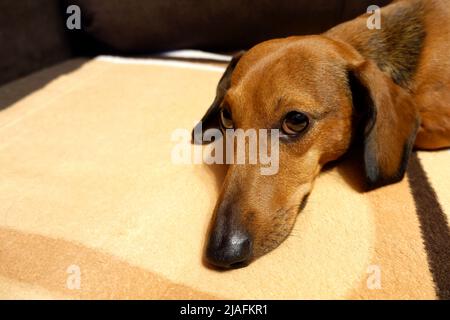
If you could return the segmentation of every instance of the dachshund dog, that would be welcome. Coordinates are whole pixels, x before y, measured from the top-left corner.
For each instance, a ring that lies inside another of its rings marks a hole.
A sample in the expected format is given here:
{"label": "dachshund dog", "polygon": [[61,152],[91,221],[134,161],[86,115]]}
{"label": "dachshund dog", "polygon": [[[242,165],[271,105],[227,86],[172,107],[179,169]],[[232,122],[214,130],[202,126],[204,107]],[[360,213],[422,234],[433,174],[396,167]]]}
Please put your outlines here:
{"label": "dachshund dog", "polygon": [[381,9],[381,29],[368,29],[369,13],[339,25],[320,35],[296,36],[262,42],[248,51],[233,58],[218,85],[216,98],[201,121],[202,128],[280,129],[279,168],[277,175],[261,175],[257,165],[230,165],[211,222],[206,248],[205,258],[208,263],[221,268],[239,268],[275,248],[288,236],[317,176],[325,164],[340,158],[357,142],[360,147],[367,188],[372,189],[398,182],[403,178],[413,148],[430,150],[450,147],[450,2],[446,0],[398,0]]}

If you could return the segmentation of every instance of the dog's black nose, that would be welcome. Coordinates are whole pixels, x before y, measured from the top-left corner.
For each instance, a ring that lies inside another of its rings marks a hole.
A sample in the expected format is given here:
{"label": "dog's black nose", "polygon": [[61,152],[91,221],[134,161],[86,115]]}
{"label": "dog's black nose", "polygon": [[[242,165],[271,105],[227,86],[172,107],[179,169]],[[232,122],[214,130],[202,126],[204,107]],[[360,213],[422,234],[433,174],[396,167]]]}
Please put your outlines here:
{"label": "dog's black nose", "polygon": [[247,233],[241,231],[237,231],[229,234],[223,235],[216,233],[212,233],[208,242],[206,250],[206,258],[207,262],[216,267],[230,269],[243,267],[247,265],[252,254],[252,243],[250,238]]}

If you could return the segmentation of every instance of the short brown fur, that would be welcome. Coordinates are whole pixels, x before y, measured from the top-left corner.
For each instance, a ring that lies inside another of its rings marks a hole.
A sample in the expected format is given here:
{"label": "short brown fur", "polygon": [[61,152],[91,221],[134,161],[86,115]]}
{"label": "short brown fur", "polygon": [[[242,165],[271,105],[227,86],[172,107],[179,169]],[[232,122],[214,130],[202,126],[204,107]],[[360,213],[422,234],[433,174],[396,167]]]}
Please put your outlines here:
{"label": "short brown fur", "polygon": [[[224,243],[231,234],[239,230],[248,234],[251,244],[251,253],[245,263],[277,247],[289,235],[302,203],[312,189],[314,180],[325,164],[341,157],[359,140],[363,146],[366,178],[369,187],[374,188],[397,182],[403,178],[412,148],[425,149],[437,149],[450,147],[450,43],[450,7],[445,0],[399,0],[381,10],[381,30],[369,30],[366,25],[368,14],[335,27],[322,35],[284,38],[261,43],[234,61],[224,76],[227,84],[226,92],[221,89],[221,98],[214,102],[203,121],[209,128],[222,107],[230,108],[235,128],[276,128],[286,113],[293,109],[306,113],[312,118],[309,130],[299,138],[280,145],[280,166],[278,174],[271,176],[261,176],[258,165],[230,165],[212,220],[207,248],[210,255],[215,243]],[[215,255],[215,260],[228,259],[223,255]]]}

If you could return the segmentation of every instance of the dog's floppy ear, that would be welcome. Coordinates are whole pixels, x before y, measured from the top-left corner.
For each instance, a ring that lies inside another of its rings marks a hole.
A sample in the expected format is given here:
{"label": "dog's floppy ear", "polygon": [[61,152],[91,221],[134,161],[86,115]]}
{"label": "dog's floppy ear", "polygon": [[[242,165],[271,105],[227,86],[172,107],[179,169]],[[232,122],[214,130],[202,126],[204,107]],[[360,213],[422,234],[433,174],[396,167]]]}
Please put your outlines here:
{"label": "dog's floppy ear", "polygon": [[203,144],[202,138],[195,135],[196,132],[200,132],[200,126],[202,133],[207,130],[211,128],[219,128],[220,114],[220,106],[231,84],[231,77],[234,70],[239,60],[245,52],[241,51],[235,55],[234,55],[221,78],[216,89],[216,94],[215,98],[213,102],[201,120],[194,128],[192,132],[192,142],[196,144]]}
{"label": "dog's floppy ear", "polygon": [[419,122],[419,114],[414,101],[408,91],[394,83],[390,77],[379,69],[374,62],[369,60],[364,62],[351,70],[350,78],[351,89],[353,94],[354,108],[365,111],[365,122],[363,126],[364,134],[364,159],[365,171],[368,187],[372,189],[400,181],[404,176],[410,155],[414,144]]}

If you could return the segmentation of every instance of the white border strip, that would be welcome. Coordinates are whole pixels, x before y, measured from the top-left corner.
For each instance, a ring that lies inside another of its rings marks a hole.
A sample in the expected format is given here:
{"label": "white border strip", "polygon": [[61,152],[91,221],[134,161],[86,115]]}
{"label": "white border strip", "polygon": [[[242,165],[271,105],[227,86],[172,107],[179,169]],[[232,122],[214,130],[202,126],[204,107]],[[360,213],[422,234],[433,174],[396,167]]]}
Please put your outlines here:
{"label": "white border strip", "polygon": [[175,58],[196,59],[213,60],[223,62],[230,62],[233,56],[207,52],[199,50],[176,50],[174,51],[169,51],[161,53],[159,56],[166,57]]}
{"label": "white border strip", "polygon": [[205,71],[218,72],[224,72],[225,67],[211,65],[199,63],[180,61],[164,60],[160,59],[148,58],[132,58],[113,56],[108,56],[102,55],[95,58],[95,60],[119,64],[145,65],[162,66],[174,67],[179,68],[201,70]]}

